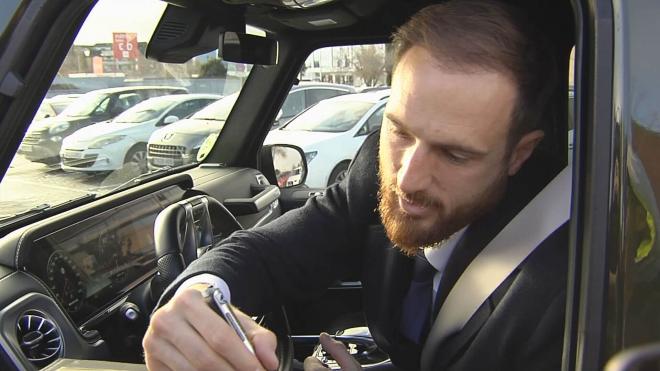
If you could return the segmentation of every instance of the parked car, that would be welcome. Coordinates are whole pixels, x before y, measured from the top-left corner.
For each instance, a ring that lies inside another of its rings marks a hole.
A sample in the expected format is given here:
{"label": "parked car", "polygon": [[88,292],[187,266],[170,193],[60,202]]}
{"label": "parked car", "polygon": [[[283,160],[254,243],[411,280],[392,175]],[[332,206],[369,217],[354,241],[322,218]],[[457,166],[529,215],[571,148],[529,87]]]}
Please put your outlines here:
{"label": "parked car", "polygon": [[[223,128],[225,122],[239,94],[234,94],[224,98],[200,111],[188,119],[180,121],[173,125],[155,131],[149,139],[147,161],[149,169],[156,169],[168,166],[176,166],[196,161],[198,150],[209,136],[216,136]],[[343,85],[324,83],[311,83],[303,82],[292,87],[273,125],[275,129],[306,108],[324,99],[356,92],[353,87]]]}
{"label": "parked car", "polygon": [[184,94],[188,92],[185,88],[164,86],[131,86],[96,90],[86,93],[80,97],[57,116],[44,119],[31,126],[26,134],[18,152],[31,161],[53,164],[60,161],[59,155],[63,138],[86,126],[111,119],[143,100],[153,97],[172,94]]}
{"label": "parked car", "polygon": [[333,97],[356,92],[355,88],[351,86],[338,84],[317,82],[310,82],[304,81],[292,87],[287,98],[284,102],[276,119],[272,127],[274,129],[284,124],[296,115],[305,109],[317,103],[322,100]]}
{"label": "parked car", "polygon": [[308,166],[308,172],[305,184],[310,187],[321,188],[339,181],[343,179],[351,161],[369,133],[380,128],[382,122],[384,108],[391,90],[377,90],[371,92],[354,94],[327,99],[319,103],[300,114],[283,127],[269,132],[264,144],[293,144],[304,150]]}
{"label": "parked car", "polygon": [[178,94],[151,98],[136,105],[109,121],[94,124],[77,131],[63,140],[60,154],[62,170],[71,171],[92,172],[116,170],[120,169],[126,164],[134,164],[142,172],[146,172],[146,144],[150,136],[156,129],[173,123],[190,115],[222,97],[218,95],[200,94]]}
{"label": "parked car", "polygon": [[59,114],[78,98],[83,94],[63,94],[61,95],[57,95],[50,98],[47,98],[42,101],[33,120],[38,121],[49,117],[53,117]]}

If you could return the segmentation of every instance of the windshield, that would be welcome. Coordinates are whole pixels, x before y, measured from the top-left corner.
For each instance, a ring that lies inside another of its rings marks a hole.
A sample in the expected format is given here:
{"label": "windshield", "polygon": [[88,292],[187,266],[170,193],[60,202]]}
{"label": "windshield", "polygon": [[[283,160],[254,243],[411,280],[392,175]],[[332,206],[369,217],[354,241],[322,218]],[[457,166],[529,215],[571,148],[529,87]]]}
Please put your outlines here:
{"label": "windshield", "polygon": [[327,100],[320,102],[295,118],[281,130],[290,131],[304,131],[327,132],[343,132],[352,128],[366,113],[374,104],[369,102],[360,102],[342,101],[340,105],[334,100]]}
{"label": "windshield", "polygon": [[119,115],[113,121],[117,123],[140,123],[158,118],[163,112],[175,104],[175,102],[169,100],[153,99],[138,104]]}
{"label": "windshield", "polygon": [[233,94],[209,105],[195,114],[190,117],[193,119],[202,120],[206,120],[225,121],[229,115],[238,97],[238,94]]}
{"label": "windshield", "polygon": [[[43,109],[48,110],[47,104],[59,103],[56,109],[68,104],[56,120],[34,120],[28,128],[7,172],[0,182],[0,220],[66,203],[91,201],[88,194],[102,196],[123,184],[136,185],[128,181],[143,174],[194,162],[203,138],[179,135],[165,145],[150,141],[155,132],[175,124],[168,121],[158,126],[112,125],[116,122],[142,122],[168,114],[182,118],[198,112],[217,96],[232,97],[203,114],[215,119],[225,120],[251,71],[251,65],[227,62],[219,59],[216,50],[194,57],[184,64],[171,64],[148,60],[145,56],[147,45],[168,3],[158,0],[99,0],[84,23],[45,96]],[[201,95],[189,99],[179,98],[193,93]],[[164,99],[158,99],[170,94],[175,87],[178,93]],[[111,96],[108,91],[109,87],[115,89]],[[90,114],[103,112],[98,116]]]}
{"label": "windshield", "polygon": [[102,102],[107,98],[107,94],[100,94],[96,92],[92,92],[83,95],[66,108],[61,114],[64,116],[75,117],[79,117],[91,115]]}

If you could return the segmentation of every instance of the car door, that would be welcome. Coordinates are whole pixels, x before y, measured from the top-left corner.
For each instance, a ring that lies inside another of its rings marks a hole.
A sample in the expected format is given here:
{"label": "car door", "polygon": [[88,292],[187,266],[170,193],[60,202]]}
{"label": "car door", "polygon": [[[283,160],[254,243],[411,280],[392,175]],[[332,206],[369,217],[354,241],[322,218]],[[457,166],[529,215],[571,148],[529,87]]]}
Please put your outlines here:
{"label": "car door", "polygon": [[[654,1],[624,2],[605,2],[597,2],[592,15],[598,24],[589,40],[604,54],[602,59],[594,59],[593,85],[579,87],[576,93],[577,111],[587,126],[594,125],[594,131],[582,127],[581,133],[589,142],[602,141],[603,145],[610,148],[610,162],[603,159],[592,167],[603,182],[610,185],[609,198],[606,193],[589,195],[589,201],[602,202],[608,199],[616,206],[598,216],[598,220],[585,223],[585,238],[593,238],[581,261],[581,289],[575,288],[577,308],[573,312],[577,320],[574,330],[587,335],[575,339],[575,369],[591,369],[600,368],[607,363],[606,370],[656,369],[660,358],[660,327],[657,314],[660,307],[660,294],[658,253],[660,249],[656,234],[660,217],[659,208],[660,168],[657,164],[659,131],[658,110],[660,99],[660,74],[653,66],[660,62],[660,49],[651,36],[659,32],[660,28],[653,15],[660,12],[660,4]],[[576,148],[579,155],[590,156],[577,147],[586,143],[578,138]],[[585,94],[595,94],[593,100],[585,99]],[[602,156],[609,155],[603,149]]]}

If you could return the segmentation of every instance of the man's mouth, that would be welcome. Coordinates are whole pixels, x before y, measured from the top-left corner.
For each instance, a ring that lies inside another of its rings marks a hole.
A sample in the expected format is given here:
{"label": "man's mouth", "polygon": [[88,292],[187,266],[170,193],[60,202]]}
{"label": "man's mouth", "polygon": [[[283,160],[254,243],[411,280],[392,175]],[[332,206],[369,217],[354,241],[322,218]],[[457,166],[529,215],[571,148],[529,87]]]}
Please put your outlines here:
{"label": "man's mouth", "polygon": [[402,210],[404,212],[410,216],[415,217],[422,217],[428,215],[431,211],[431,204],[427,203],[416,202],[404,196],[399,195],[398,200],[399,206]]}

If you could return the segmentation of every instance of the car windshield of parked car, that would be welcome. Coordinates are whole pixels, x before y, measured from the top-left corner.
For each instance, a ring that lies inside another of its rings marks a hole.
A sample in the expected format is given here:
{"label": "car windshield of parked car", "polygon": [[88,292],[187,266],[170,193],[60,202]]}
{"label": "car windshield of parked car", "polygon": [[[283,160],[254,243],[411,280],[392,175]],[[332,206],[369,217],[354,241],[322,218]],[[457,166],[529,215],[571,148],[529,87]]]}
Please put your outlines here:
{"label": "car windshield of parked car", "polygon": [[343,132],[352,128],[359,120],[373,105],[373,103],[367,102],[355,102],[344,100],[340,102],[331,99],[320,102],[295,118],[285,126],[282,130],[289,131],[304,131],[327,132]]}
{"label": "car windshield of parked car", "polygon": [[125,111],[114,119],[113,122],[118,123],[140,123],[158,118],[163,112],[174,104],[174,102],[166,100],[149,100],[140,103]]}
{"label": "car windshield of parked car", "polygon": [[93,113],[102,102],[107,98],[107,94],[89,93],[83,95],[65,109],[60,113],[64,116],[73,117],[78,117],[87,116]]}
{"label": "car windshield of parked car", "polygon": [[[141,122],[162,116],[169,106],[182,119],[204,107],[208,101],[194,99],[183,104],[171,104],[187,94],[207,94],[234,98],[218,106],[218,110],[203,115],[208,118],[226,119],[252,69],[252,65],[227,62],[218,58],[216,49],[181,64],[164,63],[146,58],[147,45],[168,3],[158,0],[98,0],[83,24],[42,101],[45,106],[56,101],[68,105],[55,119],[53,113],[33,118],[5,175],[0,182],[0,226],[26,215],[75,200],[85,202],[108,193],[125,184],[138,185],[132,179],[159,168],[148,165],[148,158],[156,158],[152,164],[165,163],[157,156],[164,153],[157,146],[150,149],[148,142],[154,132],[176,124],[168,121],[167,125],[115,125],[115,123]],[[202,138],[184,151],[174,152],[181,159],[194,159]],[[176,98],[159,100],[155,98],[174,94]],[[174,140],[187,136],[179,134]]]}
{"label": "car windshield of parked car", "polygon": [[202,120],[225,121],[229,115],[238,97],[238,94],[232,94],[232,95],[225,97],[214,103],[204,108],[191,116],[191,119]]}

